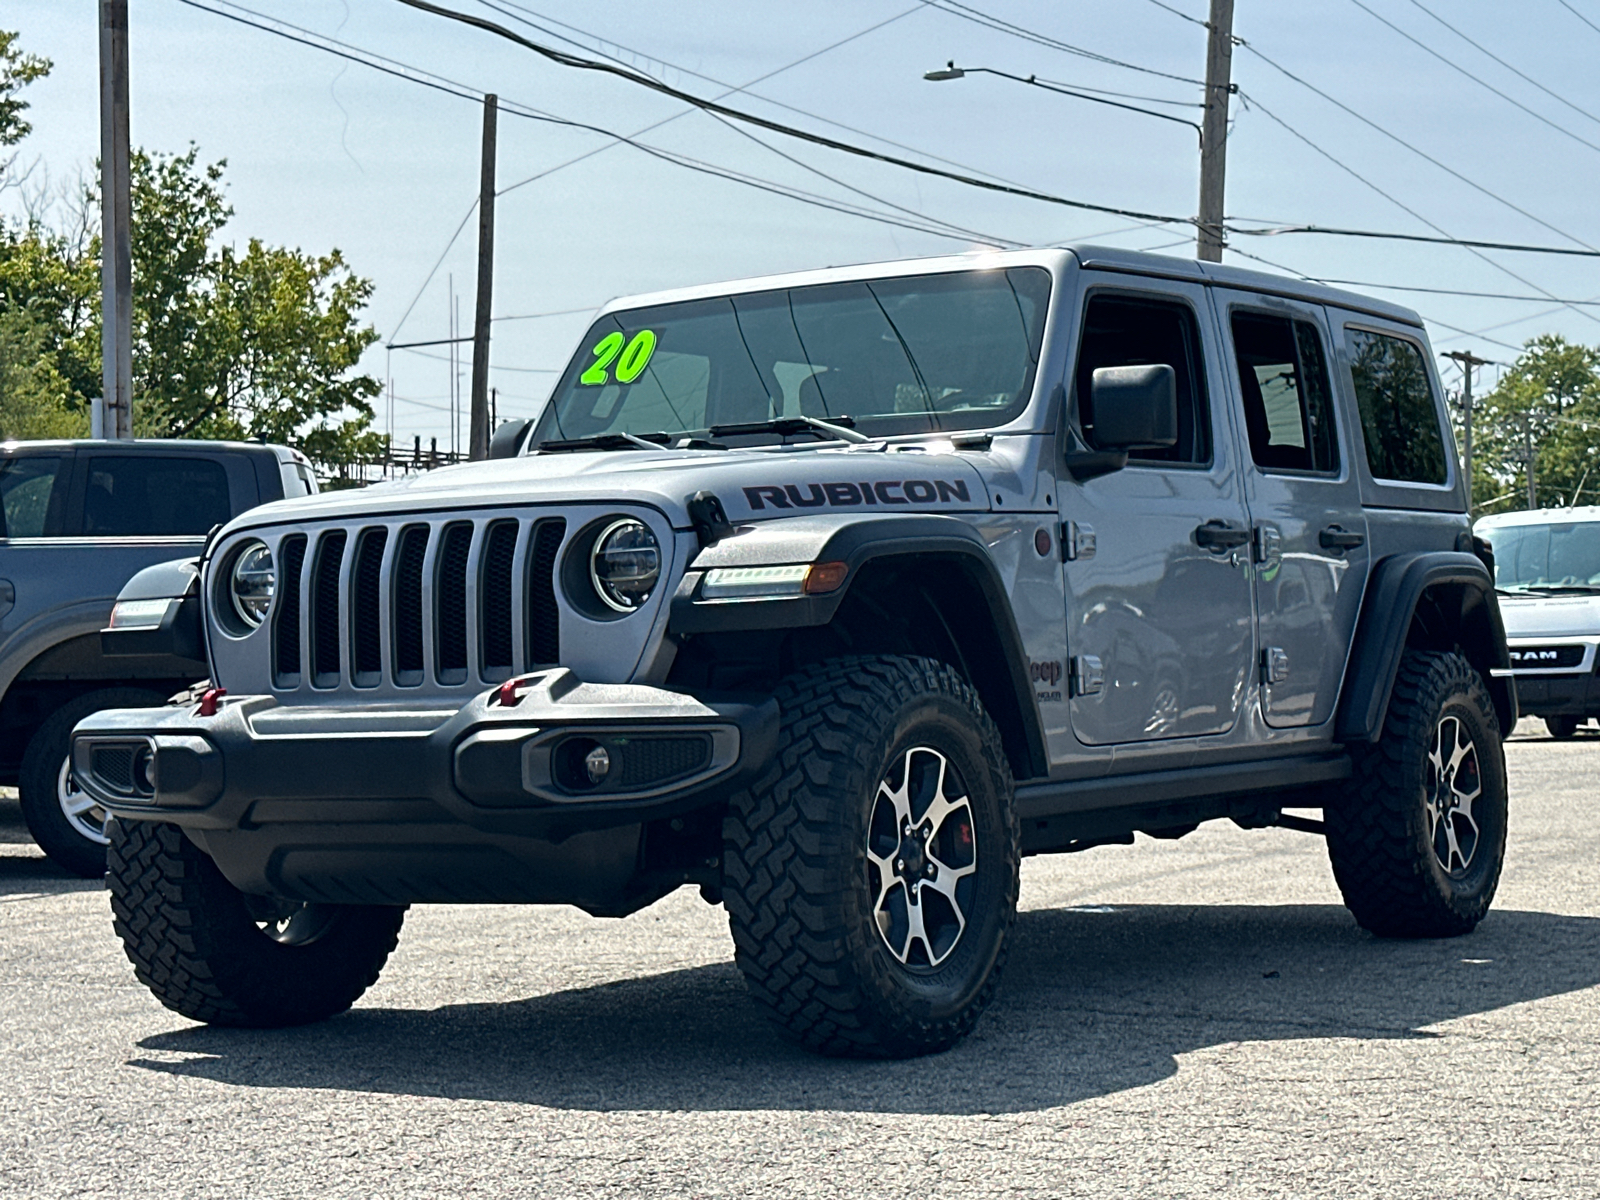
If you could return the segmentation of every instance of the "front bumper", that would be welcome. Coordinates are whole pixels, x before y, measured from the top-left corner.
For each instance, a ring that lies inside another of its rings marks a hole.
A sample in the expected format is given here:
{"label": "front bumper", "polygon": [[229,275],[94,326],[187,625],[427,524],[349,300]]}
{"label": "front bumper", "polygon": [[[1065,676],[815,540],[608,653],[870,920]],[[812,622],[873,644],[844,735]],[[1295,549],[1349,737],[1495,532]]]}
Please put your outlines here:
{"label": "front bumper", "polygon": [[1520,711],[1523,716],[1548,716],[1567,715],[1581,717],[1600,716],[1600,676],[1589,674],[1518,673],[1515,677]]}
{"label": "front bumper", "polygon": [[119,820],[161,820],[179,825],[209,853],[229,880],[245,892],[332,903],[405,903],[427,901],[564,902],[599,912],[631,910],[644,865],[646,827],[712,805],[770,758],[777,741],[777,708],[771,699],[702,700],[651,686],[582,684],[569,670],[556,668],[486,691],[461,708],[283,706],[270,696],[227,697],[206,717],[197,705],[99,712],[79,723],[73,737],[74,774],[80,785]]}

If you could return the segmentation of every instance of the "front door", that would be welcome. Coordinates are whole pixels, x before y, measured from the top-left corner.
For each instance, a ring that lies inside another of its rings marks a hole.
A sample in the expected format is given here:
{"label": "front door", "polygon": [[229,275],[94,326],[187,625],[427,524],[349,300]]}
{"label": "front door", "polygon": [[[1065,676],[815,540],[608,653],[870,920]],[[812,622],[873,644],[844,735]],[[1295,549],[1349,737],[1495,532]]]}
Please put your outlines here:
{"label": "front door", "polygon": [[1319,726],[1333,714],[1369,566],[1366,522],[1351,456],[1352,439],[1336,417],[1325,316],[1319,307],[1218,289],[1213,296],[1233,359],[1234,383],[1250,461],[1245,471],[1245,494],[1252,520],[1255,595],[1259,622],[1261,695],[1265,721],[1273,727]]}
{"label": "front door", "polygon": [[1092,450],[1094,416],[1089,403],[1089,384],[1096,367],[1168,363],[1178,376],[1179,440],[1171,449],[1138,452],[1121,470],[1080,481],[1063,470],[1057,503],[1063,520],[1069,664],[1074,677],[1070,710],[1073,733],[1085,745],[1110,745],[1225,733],[1232,728],[1249,690],[1253,651],[1247,512],[1239,480],[1240,466],[1225,406],[1228,393],[1219,368],[1204,352],[1212,317],[1200,286],[1162,281],[1130,283],[1123,277],[1084,272],[1084,312],[1068,399],[1068,421],[1077,437]]}

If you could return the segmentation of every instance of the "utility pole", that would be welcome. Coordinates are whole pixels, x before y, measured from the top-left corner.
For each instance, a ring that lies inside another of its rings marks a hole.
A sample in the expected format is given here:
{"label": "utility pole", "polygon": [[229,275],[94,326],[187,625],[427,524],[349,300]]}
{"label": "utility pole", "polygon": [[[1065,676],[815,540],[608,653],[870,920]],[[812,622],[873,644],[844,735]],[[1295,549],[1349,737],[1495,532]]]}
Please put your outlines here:
{"label": "utility pole", "polygon": [[496,139],[497,131],[497,95],[488,94],[484,97],[480,194],[478,209],[478,265],[471,387],[469,458],[474,461],[487,459],[490,434],[489,388],[488,384],[495,214]]}
{"label": "utility pole", "polygon": [[1197,257],[1202,261],[1218,262],[1222,261],[1226,147],[1229,100],[1232,91],[1231,72],[1233,0],[1211,0],[1209,21],[1201,159],[1197,246]]}
{"label": "utility pole", "polygon": [[1529,510],[1538,509],[1535,470],[1535,465],[1530,415],[1526,412],[1522,412],[1521,419],[1523,435]]}
{"label": "utility pole", "polygon": [[129,61],[127,0],[99,0],[101,116],[102,280],[102,394],[91,409],[91,433],[94,438],[122,439],[131,438],[131,223],[129,125]]}
{"label": "utility pole", "polygon": [[1472,464],[1473,458],[1472,425],[1473,407],[1472,372],[1475,367],[1489,365],[1489,361],[1476,357],[1469,351],[1448,352],[1442,356],[1454,360],[1461,368],[1464,374],[1463,409],[1463,473],[1469,514],[1472,506]]}

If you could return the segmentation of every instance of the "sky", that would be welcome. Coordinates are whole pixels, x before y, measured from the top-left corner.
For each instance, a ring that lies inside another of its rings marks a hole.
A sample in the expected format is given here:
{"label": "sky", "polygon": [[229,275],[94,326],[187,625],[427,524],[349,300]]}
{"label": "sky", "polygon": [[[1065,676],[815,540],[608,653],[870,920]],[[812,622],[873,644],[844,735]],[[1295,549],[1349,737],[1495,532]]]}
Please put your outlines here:
{"label": "sky", "polygon": [[[491,377],[501,418],[536,414],[596,307],[617,296],[788,270],[959,252],[984,245],[1096,243],[1193,257],[1193,230],[1005,196],[734,125],[624,80],[556,64],[491,34],[384,0],[130,0],[132,143],[226,162],[231,241],[255,238],[320,254],[336,246],[376,290],[366,316],[382,336],[362,366],[391,385],[376,422],[400,444],[451,437],[452,366],[443,347],[386,350],[386,344],[449,338],[457,304],[462,335],[472,330],[482,92],[501,96]],[[445,0],[549,46],[624,62],[679,89],[735,107],[871,149],[1098,205],[1184,218],[1197,211],[1199,104],[1205,57],[1205,0],[810,0],[806,3],[604,0]],[[1600,248],[1600,0],[1306,0],[1293,4],[1237,0],[1226,214],[1251,229],[1302,224],[1570,248]],[[1600,345],[1600,307],[1553,303],[1600,299],[1600,259],[1327,236],[1231,236],[1224,262],[1345,282],[1420,311],[1437,351],[1467,349],[1502,365],[1541,332]],[[35,133],[19,148],[39,179],[69,182],[92,171],[98,147],[97,5],[90,0],[7,0],[0,26],[20,30],[22,48],[54,60],[54,73],[25,92]],[[460,85],[460,98],[218,15],[324,36]],[[879,221],[684,167],[594,131],[517,115],[513,108],[624,135],[682,158],[878,215]],[[1084,88],[1179,120],[1165,120],[983,74],[931,83],[922,74],[951,61]],[[1376,285],[1535,297],[1533,301],[1386,289]],[[466,352],[455,371],[464,397],[471,369]]]}

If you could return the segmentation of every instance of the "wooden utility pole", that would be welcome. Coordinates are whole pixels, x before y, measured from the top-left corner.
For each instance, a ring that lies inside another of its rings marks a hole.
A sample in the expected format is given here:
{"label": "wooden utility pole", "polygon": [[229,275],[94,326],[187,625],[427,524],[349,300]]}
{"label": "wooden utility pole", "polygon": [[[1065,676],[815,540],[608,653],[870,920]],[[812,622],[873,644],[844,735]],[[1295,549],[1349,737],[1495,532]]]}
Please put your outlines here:
{"label": "wooden utility pole", "polygon": [[1229,100],[1232,91],[1231,72],[1233,0],[1210,0],[1201,159],[1197,246],[1197,257],[1202,261],[1221,262],[1224,242],[1223,233],[1226,149]]}
{"label": "wooden utility pole", "polygon": [[1464,375],[1464,386],[1462,402],[1463,416],[1463,465],[1462,474],[1466,489],[1468,511],[1470,514],[1472,503],[1472,465],[1473,457],[1472,425],[1473,407],[1472,372],[1475,367],[1489,365],[1489,361],[1476,357],[1469,351],[1447,352],[1443,357],[1453,359],[1461,368]]}
{"label": "wooden utility pole", "polygon": [[102,394],[91,408],[91,435],[95,438],[124,439],[131,438],[131,226],[129,122],[129,61],[127,0],[99,0],[101,139],[102,265]]}
{"label": "wooden utility pole", "polygon": [[489,388],[488,383],[494,240],[497,113],[497,96],[489,93],[484,99],[478,233],[478,264],[471,386],[469,457],[473,461],[487,459],[490,433]]}

